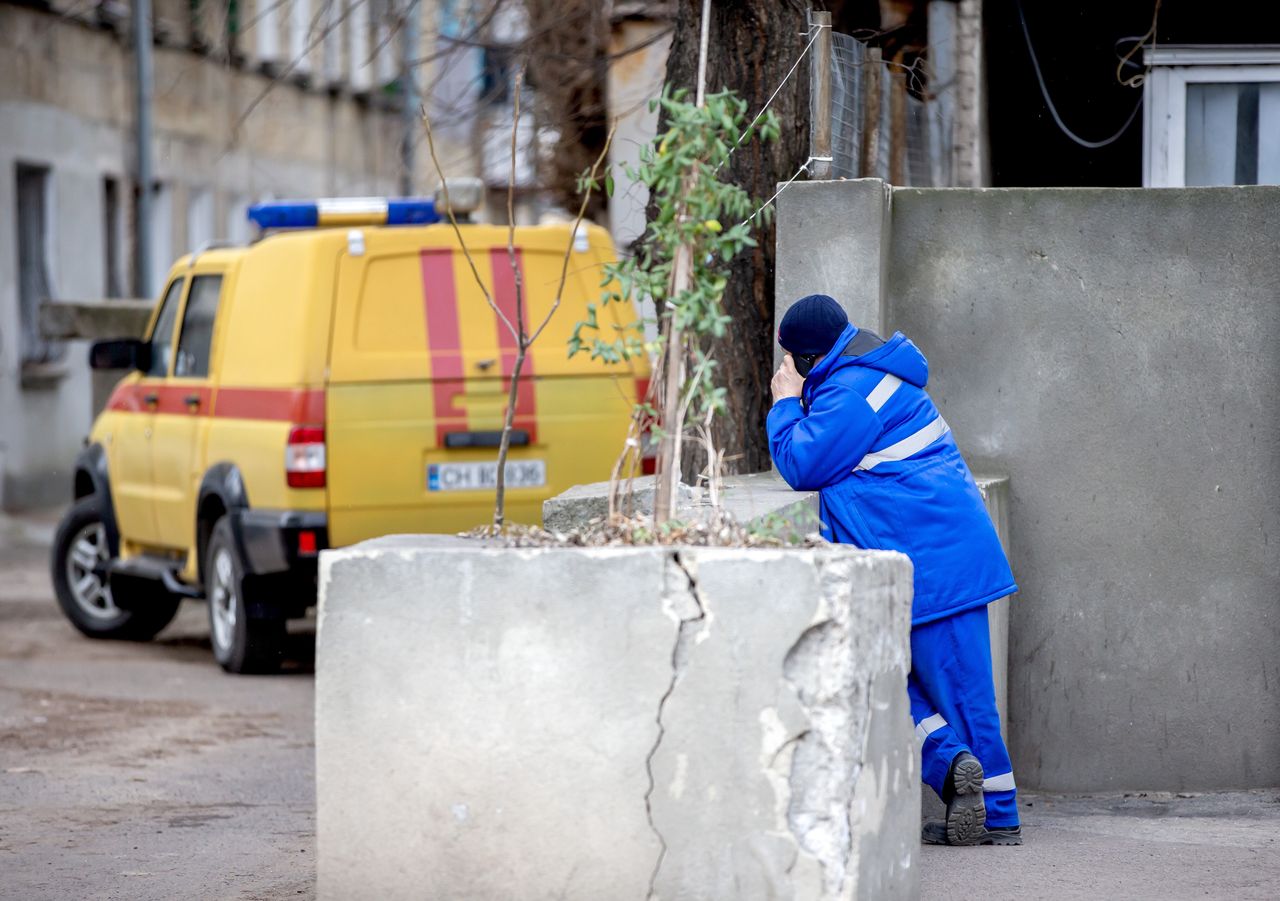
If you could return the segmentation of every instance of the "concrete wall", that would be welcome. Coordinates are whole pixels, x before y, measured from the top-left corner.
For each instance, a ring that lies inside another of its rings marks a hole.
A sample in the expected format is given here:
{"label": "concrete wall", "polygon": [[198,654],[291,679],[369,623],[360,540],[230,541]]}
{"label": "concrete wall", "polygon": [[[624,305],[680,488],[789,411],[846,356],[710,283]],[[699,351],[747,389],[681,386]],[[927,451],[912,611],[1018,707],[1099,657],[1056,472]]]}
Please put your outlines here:
{"label": "concrete wall", "polygon": [[[888,260],[888,208],[890,192],[886,184],[873,178],[856,180],[792,184],[778,199],[776,225],[779,261],[775,271],[776,317],[778,322],[794,301],[809,294],[824,293],[841,300],[853,321],[878,330],[884,317],[883,281]],[[775,344],[775,366],[781,362],[781,351]]]}
{"label": "concrete wall", "polygon": [[[1280,532],[1280,355],[1280,188],[961,190],[894,190],[886,223],[869,220],[856,197],[879,188],[828,183],[797,185],[780,197],[780,224],[824,203],[834,235],[822,238],[833,253],[859,258],[888,231],[887,264],[882,285],[847,284],[836,295],[854,311],[883,306],[885,327],[909,333],[931,360],[931,391],[973,468],[1010,474],[1012,559],[1022,592],[1012,604],[1010,631],[1010,734],[1019,785],[1050,790],[1203,789],[1276,785],[1280,778],[1280,570],[1270,539]],[[778,284],[802,280],[813,251],[779,228]]]}
{"label": "concrete wall", "polygon": [[919,775],[904,683],[909,662],[910,564],[903,555],[841,548],[777,551],[692,548],[488,549],[474,541],[424,536],[381,539],[322,556],[316,699],[318,894],[324,899],[475,898],[907,899],[919,896]]}

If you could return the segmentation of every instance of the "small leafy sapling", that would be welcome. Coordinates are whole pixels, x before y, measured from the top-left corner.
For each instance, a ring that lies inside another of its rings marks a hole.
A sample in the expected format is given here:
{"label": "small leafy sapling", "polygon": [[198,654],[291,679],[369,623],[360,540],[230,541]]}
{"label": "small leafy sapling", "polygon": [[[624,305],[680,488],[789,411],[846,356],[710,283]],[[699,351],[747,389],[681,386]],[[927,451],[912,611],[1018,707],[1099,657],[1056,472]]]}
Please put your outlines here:
{"label": "small leafy sapling", "polygon": [[771,111],[746,122],[746,102],[729,90],[707,95],[702,105],[689,102],[686,91],[666,88],[650,109],[661,109],[665,130],[641,151],[639,166],[623,168],[628,178],[649,188],[651,216],[634,255],[605,267],[601,305],[647,296],[656,306],[660,340],[645,342],[643,321],[603,328],[593,304],[586,319],[577,324],[569,341],[569,355],[586,352],[596,359],[617,363],[650,354],[658,360],[650,393],[636,405],[624,449],[613,471],[610,512],[618,508],[621,484],[637,472],[644,434],[649,431],[661,444],[655,522],[662,523],[673,516],[682,440],[691,431],[707,453],[706,475],[713,507],[719,504],[718,482],[724,451],[714,446],[710,424],[725,411],[726,388],[716,383],[717,363],[710,351],[710,339],[723,337],[732,321],[721,305],[728,278],[728,262],[743,249],[756,246],[753,226],[766,224],[773,211],[766,205],[762,210],[742,187],[721,180],[718,174],[731,154],[753,140],[776,141],[780,126]]}

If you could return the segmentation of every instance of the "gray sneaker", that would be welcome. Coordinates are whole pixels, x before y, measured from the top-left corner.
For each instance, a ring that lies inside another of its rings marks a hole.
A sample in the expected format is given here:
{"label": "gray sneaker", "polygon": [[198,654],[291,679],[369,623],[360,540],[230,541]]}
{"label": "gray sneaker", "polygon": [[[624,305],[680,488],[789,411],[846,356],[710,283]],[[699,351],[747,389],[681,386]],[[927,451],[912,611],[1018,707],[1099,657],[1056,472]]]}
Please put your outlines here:
{"label": "gray sneaker", "polygon": [[944,788],[944,801],[946,805],[946,818],[944,823],[933,822],[925,824],[922,833],[922,842],[929,844],[944,844],[956,846],[970,846],[983,844],[988,832],[985,826],[986,813],[983,792],[983,771],[980,762],[969,752],[960,752],[953,761]]}
{"label": "gray sneaker", "polygon": [[1024,844],[1020,826],[1004,827],[988,828],[984,837],[980,844],[989,845],[1015,846]]}
{"label": "gray sneaker", "polygon": [[[1023,844],[1023,839],[1020,827],[1000,827],[986,829],[982,838],[972,844],[981,845],[1014,846]],[[934,821],[925,824],[922,830],[922,842],[926,844],[941,845],[951,844],[947,841],[946,823],[939,821]]]}

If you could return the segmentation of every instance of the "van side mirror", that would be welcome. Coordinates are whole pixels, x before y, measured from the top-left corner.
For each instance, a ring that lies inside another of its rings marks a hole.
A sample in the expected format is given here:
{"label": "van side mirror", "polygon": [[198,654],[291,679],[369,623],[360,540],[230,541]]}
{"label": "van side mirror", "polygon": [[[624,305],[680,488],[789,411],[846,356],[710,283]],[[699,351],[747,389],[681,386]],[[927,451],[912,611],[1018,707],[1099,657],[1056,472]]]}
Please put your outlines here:
{"label": "van side mirror", "polygon": [[151,360],[151,345],[135,338],[97,341],[90,348],[90,365],[92,369],[115,370],[149,369]]}

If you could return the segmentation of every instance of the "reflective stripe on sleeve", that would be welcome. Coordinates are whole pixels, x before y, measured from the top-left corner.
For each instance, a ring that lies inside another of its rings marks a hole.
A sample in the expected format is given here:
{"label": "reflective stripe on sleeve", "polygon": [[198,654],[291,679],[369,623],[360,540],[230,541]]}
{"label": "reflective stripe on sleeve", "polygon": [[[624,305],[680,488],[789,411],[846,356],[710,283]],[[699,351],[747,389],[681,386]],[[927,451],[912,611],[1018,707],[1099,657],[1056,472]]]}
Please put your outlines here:
{"label": "reflective stripe on sleeve", "polygon": [[875,412],[879,412],[885,404],[896,391],[901,384],[901,379],[891,374],[886,374],[866,398],[867,402]]}
{"label": "reflective stripe on sleeve", "polygon": [[994,776],[986,776],[983,783],[983,792],[1009,791],[1014,790],[1016,787],[1013,773],[1011,771],[1006,773]]}
{"label": "reflective stripe on sleeve", "polygon": [[906,460],[929,446],[948,432],[949,428],[944,419],[940,416],[916,432],[890,446],[866,455],[855,468],[855,470],[869,470],[882,463]]}
{"label": "reflective stripe on sleeve", "polygon": [[916,727],[915,732],[918,739],[923,740],[936,731],[947,725],[947,721],[939,714],[934,714],[922,720]]}

